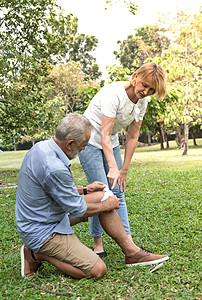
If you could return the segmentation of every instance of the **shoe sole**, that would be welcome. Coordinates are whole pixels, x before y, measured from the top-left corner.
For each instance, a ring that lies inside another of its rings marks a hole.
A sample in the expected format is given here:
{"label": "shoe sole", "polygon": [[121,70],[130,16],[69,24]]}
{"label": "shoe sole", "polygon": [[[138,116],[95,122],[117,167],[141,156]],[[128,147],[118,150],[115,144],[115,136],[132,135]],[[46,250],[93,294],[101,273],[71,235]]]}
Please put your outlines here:
{"label": "shoe sole", "polygon": [[130,264],[126,264],[126,266],[144,266],[148,265],[157,264],[165,261],[169,259],[169,258],[167,255],[166,257],[156,260],[146,262],[138,263]]}
{"label": "shoe sole", "polygon": [[21,248],[21,276],[24,277],[25,277],[24,270],[24,244]]}

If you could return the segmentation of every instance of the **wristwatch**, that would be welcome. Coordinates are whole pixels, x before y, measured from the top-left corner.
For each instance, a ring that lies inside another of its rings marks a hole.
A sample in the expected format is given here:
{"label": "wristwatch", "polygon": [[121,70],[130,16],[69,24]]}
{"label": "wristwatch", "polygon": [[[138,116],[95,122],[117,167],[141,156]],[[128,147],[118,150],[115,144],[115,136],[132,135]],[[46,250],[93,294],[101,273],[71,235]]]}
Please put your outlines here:
{"label": "wristwatch", "polygon": [[87,189],[86,185],[83,185],[83,194],[86,195],[87,193]]}

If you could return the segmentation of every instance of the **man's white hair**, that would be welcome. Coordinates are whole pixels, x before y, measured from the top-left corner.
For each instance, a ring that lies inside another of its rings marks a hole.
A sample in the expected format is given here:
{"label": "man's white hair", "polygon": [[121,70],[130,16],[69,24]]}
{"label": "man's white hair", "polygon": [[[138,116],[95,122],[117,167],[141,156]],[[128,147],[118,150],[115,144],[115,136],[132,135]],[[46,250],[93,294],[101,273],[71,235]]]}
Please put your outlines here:
{"label": "man's white hair", "polygon": [[56,139],[60,142],[65,142],[70,139],[74,139],[77,145],[81,145],[86,139],[86,132],[91,130],[92,125],[91,124],[89,120],[84,116],[80,114],[76,113],[70,113],[65,117],[61,120],[55,131],[55,135]]}

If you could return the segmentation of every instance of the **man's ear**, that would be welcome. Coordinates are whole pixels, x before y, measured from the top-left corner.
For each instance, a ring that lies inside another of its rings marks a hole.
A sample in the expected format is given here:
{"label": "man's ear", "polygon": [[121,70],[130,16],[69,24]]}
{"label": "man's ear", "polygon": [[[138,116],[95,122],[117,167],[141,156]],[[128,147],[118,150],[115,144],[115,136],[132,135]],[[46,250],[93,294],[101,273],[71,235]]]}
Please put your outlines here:
{"label": "man's ear", "polygon": [[69,151],[75,150],[74,149],[74,148],[76,144],[74,139],[71,139],[66,142],[66,147],[68,150]]}

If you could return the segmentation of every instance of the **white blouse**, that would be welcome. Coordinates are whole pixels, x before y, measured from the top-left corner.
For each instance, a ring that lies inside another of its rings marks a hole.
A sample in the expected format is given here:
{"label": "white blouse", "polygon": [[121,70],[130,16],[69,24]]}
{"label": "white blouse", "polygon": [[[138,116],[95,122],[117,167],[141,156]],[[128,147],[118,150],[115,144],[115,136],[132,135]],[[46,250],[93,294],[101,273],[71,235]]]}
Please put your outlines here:
{"label": "white blouse", "polygon": [[121,129],[126,127],[131,124],[134,120],[138,121],[143,119],[147,107],[148,101],[147,97],[138,100],[138,101],[135,105],[128,97],[124,86],[125,82],[119,81],[120,82],[115,82],[105,86],[97,93],[91,101],[87,109],[84,114],[90,121],[93,127],[91,133],[91,137],[89,143],[102,150],[101,141],[101,126],[102,116],[104,115],[108,117],[115,118],[115,121],[111,137],[112,146],[113,148],[119,145],[118,137],[118,133]]}

